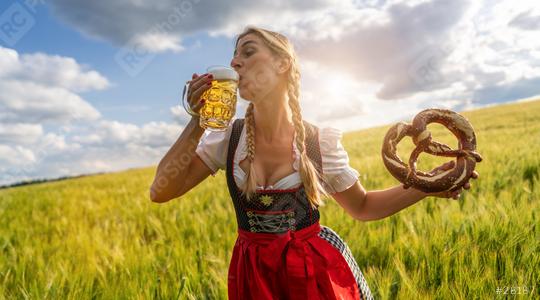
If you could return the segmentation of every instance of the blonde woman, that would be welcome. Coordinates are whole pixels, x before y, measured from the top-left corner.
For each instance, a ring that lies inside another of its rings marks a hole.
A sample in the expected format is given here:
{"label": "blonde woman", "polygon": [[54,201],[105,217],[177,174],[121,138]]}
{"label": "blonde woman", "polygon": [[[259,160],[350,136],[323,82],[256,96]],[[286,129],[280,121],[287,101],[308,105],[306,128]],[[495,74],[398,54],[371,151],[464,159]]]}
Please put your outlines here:
{"label": "blonde woman", "polygon": [[[179,139],[160,162],[151,191],[151,199],[156,202],[164,202],[183,195],[210,175],[214,176],[219,169],[225,170],[228,188],[235,208],[238,227],[238,234],[228,271],[228,297],[232,299],[372,299],[369,287],[347,245],[333,230],[319,223],[319,206],[323,205],[322,197],[330,195],[354,218],[363,221],[380,219],[391,215],[427,196],[450,197],[457,198],[460,192],[427,194],[413,188],[405,189],[400,185],[386,190],[366,192],[358,180],[358,172],[348,165],[348,156],[341,144],[341,132],[333,128],[320,128],[302,119],[299,98],[300,73],[294,49],[286,37],[281,34],[260,28],[249,27],[238,36],[231,65],[240,74],[239,87],[240,96],[250,102],[244,118],[234,120],[226,131],[203,134],[204,130],[200,128],[198,116],[194,115]],[[204,91],[208,89],[211,76],[194,74],[188,93],[192,110],[198,112],[204,101],[199,99]],[[469,189],[470,185],[466,183],[463,188]],[[445,164],[442,169],[452,167]]]}

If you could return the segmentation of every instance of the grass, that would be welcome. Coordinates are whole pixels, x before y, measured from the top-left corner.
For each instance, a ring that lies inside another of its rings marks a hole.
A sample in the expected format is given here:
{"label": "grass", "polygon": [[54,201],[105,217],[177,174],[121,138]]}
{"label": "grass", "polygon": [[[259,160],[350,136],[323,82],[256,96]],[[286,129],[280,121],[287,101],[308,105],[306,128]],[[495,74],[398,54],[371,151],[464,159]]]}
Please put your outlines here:
{"label": "grass", "polygon": [[[235,214],[226,187],[224,172],[209,178],[183,197],[161,205],[149,201],[148,190],[156,168],[146,168],[123,172],[91,176],[0,190],[0,298],[13,299],[227,299],[227,268],[236,236]],[[540,165],[540,101],[503,105],[462,113],[474,126],[477,136],[478,151],[485,160],[476,166],[481,178],[472,181],[472,189],[463,193],[460,200],[428,198],[386,219],[365,223],[353,220],[330,198],[321,210],[321,223],[332,228],[346,240],[361,268],[376,298],[387,299],[493,299],[509,297],[538,298],[540,285],[539,173]],[[349,154],[351,165],[361,173],[360,181],[367,190],[384,189],[399,184],[384,167],[380,154],[381,143],[388,126],[344,134],[343,143]],[[456,148],[457,143],[450,133],[437,123],[429,126],[435,139]],[[428,170],[447,160],[422,154],[418,163],[419,169]],[[413,144],[405,139],[399,146],[399,154],[405,161]],[[511,295],[510,287],[527,289],[527,294]],[[507,295],[497,292],[497,288],[507,289]]]}

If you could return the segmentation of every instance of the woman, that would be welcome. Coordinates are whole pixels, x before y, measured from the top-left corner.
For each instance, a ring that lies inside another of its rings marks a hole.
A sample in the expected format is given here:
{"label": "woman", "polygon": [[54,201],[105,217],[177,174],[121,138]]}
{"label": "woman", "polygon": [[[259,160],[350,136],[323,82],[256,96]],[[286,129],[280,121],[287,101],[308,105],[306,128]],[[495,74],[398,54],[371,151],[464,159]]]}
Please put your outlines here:
{"label": "woman", "polygon": [[[358,172],[348,165],[348,157],[340,142],[341,131],[331,128],[318,128],[302,119],[299,101],[299,72],[294,50],[287,38],[278,33],[250,26],[237,38],[231,66],[239,73],[239,95],[250,102],[244,119],[236,119],[224,132],[210,132],[201,140],[204,130],[200,128],[198,116],[193,117],[178,140],[160,162],[151,191],[152,201],[163,202],[181,196],[219,169],[226,170],[227,184],[235,208],[238,225],[238,235],[230,263],[228,275],[228,294],[230,299],[367,299],[373,296],[346,243],[332,229],[319,224],[319,206],[323,205],[321,197],[331,195],[353,218],[364,221],[380,219],[391,215],[429,196],[458,198],[461,190],[428,194],[412,188],[404,189],[402,185],[379,191],[366,191],[358,180]],[[210,87],[211,75],[194,74],[188,95],[192,109],[197,112],[205,101],[199,97]],[[452,164],[444,164],[440,169],[452,168]],[[478,178],[476,171],[471,177]],[[470,188],[468,181],[463,187]]]}

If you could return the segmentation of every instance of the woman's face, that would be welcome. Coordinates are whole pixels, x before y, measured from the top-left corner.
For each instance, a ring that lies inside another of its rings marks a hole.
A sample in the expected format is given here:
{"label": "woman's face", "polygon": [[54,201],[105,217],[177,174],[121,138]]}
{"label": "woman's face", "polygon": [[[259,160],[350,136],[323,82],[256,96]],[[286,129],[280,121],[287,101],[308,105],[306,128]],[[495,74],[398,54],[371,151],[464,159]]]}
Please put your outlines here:
{"label": "woman's face", "polygon": [[251,101],[257,101],[264,98],[271,92],[284,86],[285,78],[282,65],[280,65],[280,60],[275,57],[271,51],[257,35],[250,33],[238,40],[233,58],[230,65],[237,71],[240,76],[239,81],[239,93],[242,98]]}

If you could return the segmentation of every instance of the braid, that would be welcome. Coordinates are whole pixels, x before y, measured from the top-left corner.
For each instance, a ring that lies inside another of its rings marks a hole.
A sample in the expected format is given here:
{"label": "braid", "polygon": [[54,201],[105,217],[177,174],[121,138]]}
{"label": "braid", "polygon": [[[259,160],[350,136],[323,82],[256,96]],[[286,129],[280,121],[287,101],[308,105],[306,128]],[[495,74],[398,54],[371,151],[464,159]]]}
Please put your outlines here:
{"label": "braid", "polygon": [[245,181],[242,190],[243,195],[250,201],[256,191],[256,174],[254,166],[255,150],[255,127],[254,116],[253,111],[254,107],[253,103],[250,103],[246,111],[245,118],[246,135],[247,151],[247,157],[249,162],[249,166]]}
{"label": "braid", "polygon": [[[313,208],[323,205],[321,195],[329,196],[322,184],[327,184],[317,170],[311,160],[307,157],[305,142],[306,135],[299,102],[300,85],[300,75],[293,46],[286,37],[278,33],[250,26],[241,35],[237,37],[236,42],[242,37],[250,33],[256,34],[263,39],[265,43],[275,55],[284,58],[289,58],[291,63],[288,72],[288,102],[292,113],[292,117],[296,133],[295,144],[300,153],[299,173],[307,195],[310,202]],[[247,145],[248,151],[249,167],[244,185],[241,187],[243,195],[249,200],[256,192],[256,176],[254,167],[255,147],[255,124],[253,112],[254,106],[251,101],[246,111],[245,120]]]}
{"label": "braid", "polygon": [[300,74],[296,68],[294,61],[291,65],[291,69],[289,74],[288,87],[289,105],[292,112],[292,117],[296,133],[295,143],[300,153],[300,164],[299,169],[302,181],[305,187],[306,193],[313,208],[324,205],[321,199],[321,194],[328,196],[328,194],[319,181],[320,175],[307,155],[305,147],[305,128],[302,119],[301,111],[299,103],[299,90]]}

